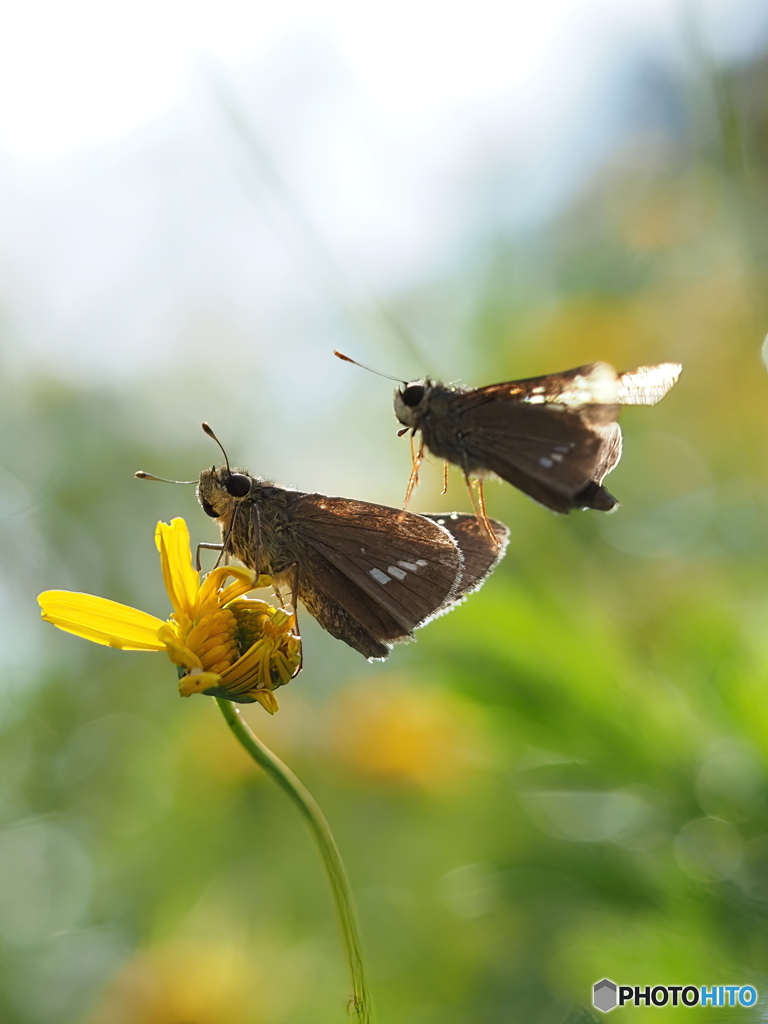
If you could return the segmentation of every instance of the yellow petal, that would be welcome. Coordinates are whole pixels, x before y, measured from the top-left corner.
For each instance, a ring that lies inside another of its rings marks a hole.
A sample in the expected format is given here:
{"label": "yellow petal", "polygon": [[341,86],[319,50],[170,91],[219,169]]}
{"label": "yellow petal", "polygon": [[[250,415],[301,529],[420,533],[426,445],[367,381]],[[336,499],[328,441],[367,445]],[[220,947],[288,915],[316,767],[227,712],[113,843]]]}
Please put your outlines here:
{"label": "yellow petal", "polygon": [[215,673],[195,670],[180,678],[179,683],[179,692],[181,696],[187,697],[195,693],[200,693],[219,685],[221,681],[221,676]]}
{"label": "yellow petal", "polygon": [[174,518],[170,524],[159,522],[156,529],[155,537],[160,556],[165,585],[174,610],[182,611],[191,618],[194,614],[200,584],[199,575],[192,565],[189,532],[185,522],[182,518]]}
{"label": "yellow petal", "polygon": [[254,690],[247,695],[254,697],[269,713],[273,715],[279,711],[279,705],[277,699],[271,691],[263,690]]}
{"label": "yellow petal", "polygon": [[[202,603],[215,596],[218,603],[223,604],[253,589],[257,580],[256,574],[251,570],[244,567],[223,566],[213,570],[208,574],[200,588],[200,602]],[[236,581],[224,587],[224,581],[231,576]],[[221,595],[217,592],[223,587]]]}
{"label": "yellow petal", "polygon": [[189,670],[196,669],[202,671],[202,663],[197,655],[179,640],[176,632],[170,623],[163,623],[158,630],[158,637],[172,662]]}
{"label": "yellow petal", "polygon": [[269,683],[269,662],[272,646],[266,639],[262,638],[251,646],[246,653],[222,673],[222,681],[225,688],[231,692],[243,691],[254,683],[258,684],[263,675]]}
{"label": "yellow petal", "polygon": [[300,653],[298,657],[294,656],[294,660],[290,661],[282,651],[278,650],[273,652],[272,661],[272,668],[277,671],[280,679],[280,685],[284,685],[297,675],[301,664]]}
{"label": "yellow petal", "polygon": [[294,613],[289,613],[283,609],[274,609],[270,617],[272,625],[277,632],[285,635],[295,629],[296,618]]}
{"label": "yellow petal", "polygon": [[162,651],[166,646],[158,639],[158,629],[164,625],[163,621],[143,611],[92,595],[66,591],[52,590],[40,594],[38,598],[43,618],[63,630],[101,644],[125,650],[141,650]]}

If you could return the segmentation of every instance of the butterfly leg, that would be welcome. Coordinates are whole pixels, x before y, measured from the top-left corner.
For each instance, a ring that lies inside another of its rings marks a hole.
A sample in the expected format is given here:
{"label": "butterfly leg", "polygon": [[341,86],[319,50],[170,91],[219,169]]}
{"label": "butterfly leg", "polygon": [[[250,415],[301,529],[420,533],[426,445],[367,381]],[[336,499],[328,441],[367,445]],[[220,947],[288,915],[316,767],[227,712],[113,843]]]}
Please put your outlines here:
{"label": "butterfly leg", "polygon": [[446,495],[448,488],[448,480],[449,462],[445,459],[443,469],[443,485],[441,495]]}
{"label": "butterfly leg", "polygon": [[[298,617],[298,597],[299,575],[299,567],[298,563],[293,563],[286,566],[286,569],[281,571],[286,573],[292,569],[294,570],[291,588],[291,605],[293,613],[294,627],[293,632],[297,638],[301,639]],[[279,604],[280,608],[284,610],[286,606],[280,589],[273,578],[271,584]],[[301,650],[299,666],[293,676],[298,675],[303,665],[303,650]]]}
{"label": "butterfly leg", "polygon": [[[291,585],[291,596],[290,605],[292,609],[296,623],[296,635],[300,636],[297,613],[298,605],[299,569],[298,563],[290,563],[285,569],[280,572],[281,576],[293,569],[293,579]],[[271,585],[281,608],[285,609],[286,605],[279,587],[273,578]]]}
{"label": "butterfly leg", "polygon": [[[300,569],[298,563],[294,563],[292,567],[294,571],[291,598],[291,604],[293,609],[294,629],[295,636],[300,640],[301,638],[298,616],[298,603],[299,577]],[[303,646],[300,650],[300,662],[295,674],[297,674],[303,668]]]}
{"label": "butterfly leg", "polygon": [[484,483],[482,479],[477,479],[476,483],[478,495],[478,500],[481,516],[481,520],[488,536],[497,547],[500,543],[493,531],[488,518],[485,504],[484,493]]}
{"label": "butterfly leg", "polygon": [[422,440],[417,454],[414,443],[415,434],[412,430],[410,441],[411,445],[412,469],[405,495],[404,504],[404,510],[408,505],[413,491],[418,483],[420,466],[423,460],[424,448],[424,441]]}
{"label": "butterfly leg", "polygon": [[[286,612],[286,607],[280,587],[273,577],[264,574],[256,580],[256,589],[271,586],[276,598],[277,604],[281,611]],[[300,641],[296,604],[297,584],[295,576],[292,588],[293,612],[289,619],[294,621],[290,632]],[[289,680],[295,678],[301,671],[303,667],[303,650],[300,642],[298,665],[289,672]],[[275,655],[275,660],[270,667],[270,674],[273,675],[273,668],[278,658],[282,661],[284,669],[288,667],[288,663],[283,654],[278,651]],[[299,568],[294,563],[286,568]]]}
{"label": "butterfly leg", "polygon": [[201,573],[202,569],[200,553],[202,549],[214,550],[220,552],[213,568],[217,568],[222,560],[225,552],[224,544],[220,543],[218,544],[202,542],[197,545],[195,564],[196,570]]}
{"label": "butterfly leg", "polygon": [[[499,546],[499,542],[491,527],[487,514],[485,504],[482,478],[473,480],[465,472],[465,481],[475,515],[489,538],[495,546]],[[477,504],[475,500],[474,486],[477,486]]]}

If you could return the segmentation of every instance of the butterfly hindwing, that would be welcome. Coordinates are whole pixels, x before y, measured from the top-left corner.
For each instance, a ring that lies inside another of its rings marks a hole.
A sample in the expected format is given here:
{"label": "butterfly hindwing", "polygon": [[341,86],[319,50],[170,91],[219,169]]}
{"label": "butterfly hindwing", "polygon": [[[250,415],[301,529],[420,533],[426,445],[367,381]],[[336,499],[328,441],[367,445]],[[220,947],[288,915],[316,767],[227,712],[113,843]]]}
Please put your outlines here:
{"label": "butterfly hindwing", "polygon": [[[456,395],[452,404],[456,423],[461,433],[465,472],[470,473],[485,470],[491,471],[549,508],[563,512],[578,506],[577,496],[592,482],[598,484],[616,463],[621,455],[621,432],[615,420],[619,406],[589,405],[576,410],[565,405],[528,404],[512,396],[506,400],[496,395],[482,403],[477,401],[474,392]],[[465,408],[462,399],[471,396],[472,404]]]}
{"label": "butterfly hindwing", "polygon": [[504,555],[509,540],[509,529],[502,523],[494,519],[486,520],[494,535],[495,542],[490,539],[485,524],[473,514],[454,513],[426,514],[422,516],[436,523],[449,531],[458,545],[463,561],[457,588],[451,600],[452,604],[479,588]]}

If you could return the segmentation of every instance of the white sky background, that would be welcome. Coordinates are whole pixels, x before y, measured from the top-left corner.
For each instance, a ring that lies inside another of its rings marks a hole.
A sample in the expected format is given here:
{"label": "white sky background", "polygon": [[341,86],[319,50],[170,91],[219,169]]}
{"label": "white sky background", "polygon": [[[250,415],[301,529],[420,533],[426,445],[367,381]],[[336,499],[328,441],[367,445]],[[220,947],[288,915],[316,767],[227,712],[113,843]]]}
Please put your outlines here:
{"label": "white sky background", "polygon": [[[42,373],[66,379],[137,382],[179,368],[190,376],[165,398],[161,430],[168,430],[174,400],[186,409],[178,430],[199,429],[200,418],[215,418],[221,436],[231,436],[255,390],[261,410],[298,434],[333,404],[348,403],[350,386],[387,408],[380,381],[336,363],[329,354],[334,346],[404,377],[431,373],[472,380],[472,353],[463,350],[465,307],[473,302],[471,275],[458,273],[477,244],[500,229],[545,218],[608,152],[624,129],[622,102],[642,61],[685,69],[692,27],[720,58],[736,58],[761,45],[768,20],[764,0],[566,0],[441,2],[410,0],[264,3],[72,0],[68,4],[29,0],[5,5],[0,28],[0,298],[9,372]],[[378,318],[371,299],[454,279],[465,281],[430,306],[416,332],[421,358],[395,340]],[[216,100],[212,81],[225,80],[255,130],[261,155],[250,157]],[[240,386],[235,401],[219,397],[234,367]],[[285,423],[286,369],[290,369],[293,412]],[[260,472],[281,474],[279,452]],[[323,466],[309,453],[306,467],[322,476]],[[302,479],[303,487],[329,485]]]}
{"label": "white sky background", "polygon": [[740,52],[754,40],[758,4],[744,0],[542,0],[477,0],[453,4],[431,0],[393,0],[363,3],[352,0],[267,2],[168,0],[73,0],[65,5],[52,0],[29,0],[6,5],[0,35],[0,145],[18,157],[44,160],[118,138],[184,100],[200,54],[207,54],[233,68],[262,58],[282,38],[303,29],[328,37],[345,57],[369,103],[383,113],[408,123],[444,111],[470,98],[488,97],[525,87],[560,42],[579,48],[588,60],[599,58],[602,46],[626,46],[633,36],[651,38],[674,48],[683,17],[694,17],[720,52]]}

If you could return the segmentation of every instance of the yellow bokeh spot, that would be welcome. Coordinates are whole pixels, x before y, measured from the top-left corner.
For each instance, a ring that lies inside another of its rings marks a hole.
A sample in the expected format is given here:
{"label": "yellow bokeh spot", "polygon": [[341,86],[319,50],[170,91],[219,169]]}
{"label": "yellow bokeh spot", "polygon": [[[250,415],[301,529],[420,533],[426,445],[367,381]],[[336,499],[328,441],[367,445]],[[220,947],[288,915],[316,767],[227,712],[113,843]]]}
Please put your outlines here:
{"label": "yellow bokeh spot", "polygon": [[339,758],[354,772],[382,779],[399,779],[433,789],[453,788],[472,770],[489,766],[493,760],[491,742],[478,708],[458,695],[435,689],[425,689],[423,683],[406,681],[401,677],[379,678],[374,688],[357,682],[339,696],[331,712]]}
{"label": "yellow bokeh spot", "polygon": [[220,944],[184,938],[136,954],[107,988],[92,1013],[85,1018],[84,1024],[195,1024],[257,1024],[266,1019],[259,1006],[255,951],[230,943]]}

